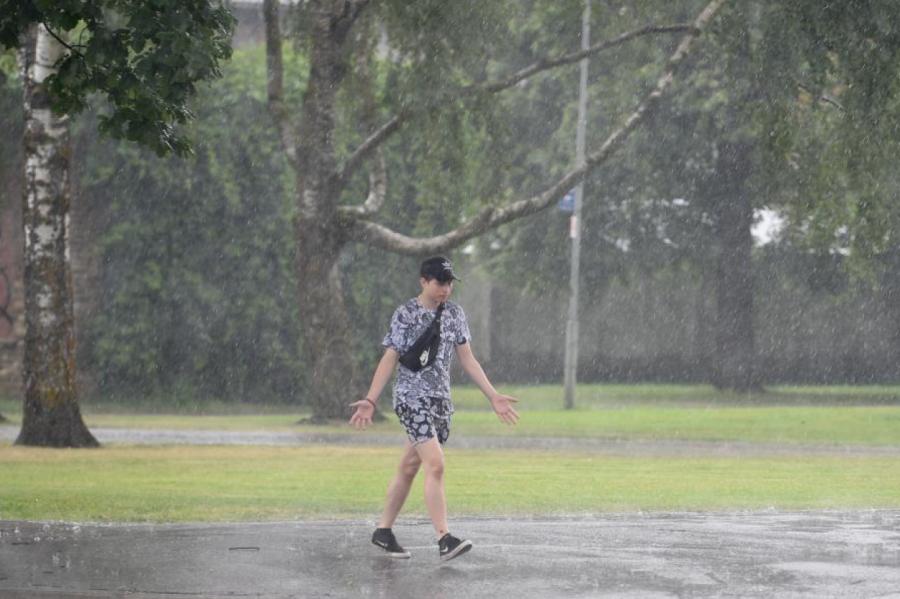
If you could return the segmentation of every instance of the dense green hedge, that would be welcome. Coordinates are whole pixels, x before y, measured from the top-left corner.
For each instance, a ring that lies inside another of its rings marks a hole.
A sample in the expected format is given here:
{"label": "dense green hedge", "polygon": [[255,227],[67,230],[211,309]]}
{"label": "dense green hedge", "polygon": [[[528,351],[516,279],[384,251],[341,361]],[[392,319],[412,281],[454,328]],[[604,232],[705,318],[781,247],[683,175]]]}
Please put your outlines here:
{"label": "dense green hedge", "polygon": [[292,274],[291,179],[266,109],[264,62],[257,53],[238,52],[222,78],[204,88],[195,103],[197,115],[190,135],[196,140],[195,157],[164,159],[131,143],[96,137],[93,119],[81,123],[84,148],[79,180],[81,201],[96,203],[103,222],[94,250],[101,255],[101,307],[89,322],[84,364],[104,392],[199,395],[248,400],[291,399],[301,394],[304,371],[299,361],[299,329]]}

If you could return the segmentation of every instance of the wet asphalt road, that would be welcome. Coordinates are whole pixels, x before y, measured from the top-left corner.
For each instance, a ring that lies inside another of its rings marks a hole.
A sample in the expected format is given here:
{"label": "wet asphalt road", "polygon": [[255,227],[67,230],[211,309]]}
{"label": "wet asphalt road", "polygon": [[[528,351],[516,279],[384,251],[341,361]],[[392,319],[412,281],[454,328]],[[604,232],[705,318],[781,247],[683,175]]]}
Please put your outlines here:
{"label": "wet asphalt road", "polygon": [[403,521],[395,527],[399,540],[414,554],[411,560],[391,560],[369,543],[370,522],[338,521],[218,525],[76,525],[0,521],[0,595],[3,599],[65,597],[382,597],[386,598],[541,597],[810,597],[875,597],[900,599],[900,510],[872,511],[617,514],[594,518],[518,520],[468,519],[452,521],[453,531],[474,541],[474,550],[452,562],[440,563],[429,522]]}
{"label": "wet asphalt road", "polygon": [[[454,597],[767,597],[875,597],[900,599],[900,510],[867,511],[615,514],[601,517],[543,520],[458,519],[452,523],[454,532],[473,539],[475,550],[453,562],[440,563],[429,522],[403,520],[394,530],[413,555],[411,560],[390,560],[370,544],[371,523],[356,521],[297,522],[272,524],[172,525],[99,525],[0,521],[0,598],[118,597],[141,598],[177,597]],[[738,455],[819,454],[900,456],[898,447],[765,444],[730,442],[630,441],[607,439],[457,438],[452,443],[459,448],[539,448],[630,455]],[[295,433],[95,429],[102,443],[294,445],[346,443],[395,446],[403,442],[397,435],[314,435]],[[0,425],[0,440],[12,440],[19,428]]]}

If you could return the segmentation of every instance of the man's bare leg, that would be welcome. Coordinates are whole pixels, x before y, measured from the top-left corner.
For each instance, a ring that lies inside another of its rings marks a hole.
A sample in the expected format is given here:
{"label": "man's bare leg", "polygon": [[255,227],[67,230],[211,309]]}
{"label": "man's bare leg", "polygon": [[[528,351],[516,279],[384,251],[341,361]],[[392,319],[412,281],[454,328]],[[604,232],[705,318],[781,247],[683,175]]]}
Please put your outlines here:
{"label": "man's bare leg", "polygon": [[408,495],[421,463],[418,452],[408,440],[395,476],[388,488],[385,506],[381,518],[378,523],[378,528],[391,528],[395,521]]}
{"label": "man's bare leg", "polygon": [[414,446],[424,470],[425,474],[424,488],[425,502],[438,539],[448,532],[447,513],[444,486],[444,453],[436,437]]}

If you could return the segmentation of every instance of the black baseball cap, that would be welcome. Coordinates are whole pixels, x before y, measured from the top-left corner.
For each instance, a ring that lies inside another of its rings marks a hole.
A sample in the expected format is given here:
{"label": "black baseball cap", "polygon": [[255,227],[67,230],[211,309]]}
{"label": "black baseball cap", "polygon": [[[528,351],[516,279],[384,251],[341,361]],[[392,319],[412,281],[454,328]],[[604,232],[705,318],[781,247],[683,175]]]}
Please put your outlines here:
{"label": "black baseball cap", "polygon": [[427,259],[422,262],[420,268],[420,275],[427,279],[434,279],[445,283],[454,280],[461,280],[454,274],[450,260],[442,256],[435,256]]}

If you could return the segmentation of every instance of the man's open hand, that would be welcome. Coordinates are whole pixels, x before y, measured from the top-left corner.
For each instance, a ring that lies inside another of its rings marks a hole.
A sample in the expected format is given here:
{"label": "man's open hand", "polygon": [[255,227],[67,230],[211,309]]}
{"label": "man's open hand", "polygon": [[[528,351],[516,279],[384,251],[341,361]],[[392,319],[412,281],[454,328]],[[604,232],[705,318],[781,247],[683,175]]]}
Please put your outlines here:
{"label": "man's open hand", "polygon": [[350,419],[349,423],[357,429],[362,430],[372,423],[372,421],[375,409],[374,405],[367,399],[363,399],[350,404],[350,408],[356,408]]}
{"label": "man's open hand", "polygon": [[515,425],[520,417],[511,404],[517,403],[518,399],[502,394],[498,394],[490,399],[492,407],[500,420],[509,425]]}

